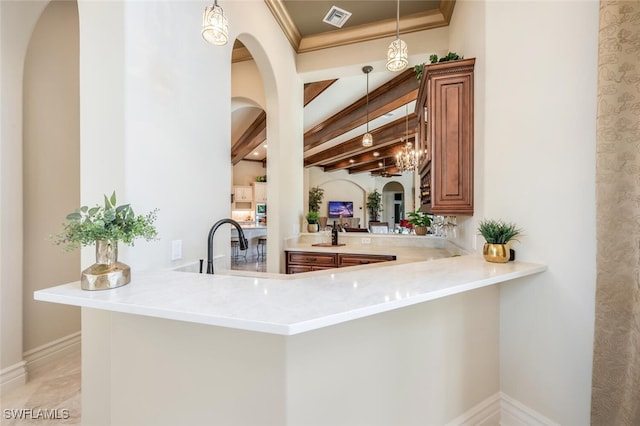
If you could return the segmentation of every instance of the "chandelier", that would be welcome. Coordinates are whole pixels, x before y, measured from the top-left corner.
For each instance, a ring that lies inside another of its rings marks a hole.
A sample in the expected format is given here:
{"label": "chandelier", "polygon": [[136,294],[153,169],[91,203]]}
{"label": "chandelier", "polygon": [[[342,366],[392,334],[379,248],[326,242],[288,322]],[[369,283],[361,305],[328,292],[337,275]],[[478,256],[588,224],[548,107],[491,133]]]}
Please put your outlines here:
{"label": "chandelier", "polygon": [[413,149],[413,144],[408,141],[407,142],[401,151],[396,154],[396,166],[401,173],[410,172],[414,171],[418,165],[420,157],[420,153]]}
{"label": "chandelier", "polygon": [[405,106],[406,111],[405,118],[405,137],[406,143],[402,150],[396,154],[396,166],[401,173],[407,172],[411,172],[415,170],[419,163],[421,152],[413,149],[413,144],[409,141],[408,126],[408,103]]}
{"label": "chandelier", "polygon": [[399,36],[399,0],[397,0],[397,10],[396,33],[396,39],[389,45],[387,55],[387,61],[386,66],[389,71],[396,72],[404,70],[408,64],[408,49],[406,44]]}
{"label": "chandelier", "polygon": [[215,0],[214,4],[207,6],[203,13],[202,26],[202,30],[201,32],[202,36],[208,43],[221,46],[226,44],[229,38],[228,29],[228,20],[224,13],[222,8],[218,5],[217,0]]}

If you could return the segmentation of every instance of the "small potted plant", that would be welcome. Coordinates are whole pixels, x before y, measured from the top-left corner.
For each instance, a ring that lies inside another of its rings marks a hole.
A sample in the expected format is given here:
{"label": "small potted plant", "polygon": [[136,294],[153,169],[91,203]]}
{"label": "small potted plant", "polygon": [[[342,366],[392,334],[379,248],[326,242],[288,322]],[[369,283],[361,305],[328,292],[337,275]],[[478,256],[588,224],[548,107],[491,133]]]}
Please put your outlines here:
{"label": "small potted plant", "polygon": [[418,210],[414,211],[416,212],[411,212],[407,214],[408,218],[408,222],[412,225],[415,231],[416,235],[426,235],[429,227],[431,223],[431,218],[426,214]]}
{"label": "small potted plant", "polygon": [[307,228],[308,232],[318,232],[318,228],[319,228],[318,224],[319,212],[317,211],[309,211],[306,216],[306,219],[308,223],[308,227]]}
{"label": "small potted plant", "polygon": [[510,241],[514,240],[523,232],[514,223],[507,223],[501,220],[490,220],[484,220],[480,221],[478,230],[479,234],[483,236],[486,241],[483,248],[483,255],[486,261],[497,263],[505,263],[509,261],[511,257],[510,252]]}
{"label": "small potted plant", "polygon": [[82,272],[81,281],[81,288],[85,290],[96,290],[113,288],[128,284],[130,280],[130,267],[117,260],[118,241],[133,246],[136,238],[143,238],[148,241],[157,238],[157,231],[153,224],[157,217],[157,209],[152,211],[145,215],[135,215],[133,209],[129,204],[117,205],[115,191],[110,197],[104,196],[104,205],[92,207],[82,206],[66,216],[67,221],[61,231],[53,237],[55,244],[66,246],[66,250],[70,251],[81,246],[96,245],[96,263]]}

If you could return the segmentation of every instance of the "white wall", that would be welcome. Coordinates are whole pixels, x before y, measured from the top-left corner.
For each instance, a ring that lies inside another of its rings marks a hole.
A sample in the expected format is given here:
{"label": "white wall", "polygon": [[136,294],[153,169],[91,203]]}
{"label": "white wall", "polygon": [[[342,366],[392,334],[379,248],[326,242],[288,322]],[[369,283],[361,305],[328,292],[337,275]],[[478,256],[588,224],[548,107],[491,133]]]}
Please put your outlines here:
{"label": "white wall", "polygon": [[22,239],[22,112],[23,68],[26,49],[33,29],[47,2],[4,2],[0,3],[0,51],[2,67],[0,69],[0,89],[2,93],[0,104],[0,295],[0,377],[3,391],[24,382],[26,378],[23,360],[22,291],[23,244]]}
{"label": "white wall", "polygon": [[451,32],[452,49],[458,49],[467,57],[478,55],[476,74],[476,113],[483,113],[484,123],[476,116],[476,200],[481,202],[475,215],[514,221],[526,231],[516,248],[518,258],[547,264],[550,270],[544,274],[502,285],[500,296],[500,359],[501,391],[556,422],[565,425],[589,425],[595,281],[595,159],[596,75],[598,20],[598,3],[594,1],[541,2],[457,2]]}
{"label": "white wall", "polygon": [[78,332],[80,328],[79,308],[35,301],[32,295],[37,290],[78,280],[80,276],[80,255],[78,251],[68,253],[48,240],[48,236],[61,230],[64,217],[80,205],[79,95],[78,56],[78,15],[76,2],[49,2],[33,32],[25,61],[24,78],[24,129],[23,150],[24,200],[24,266],[23,284],[24,322],[23,343],[25,352]]}
{"label": "white wall", "polygon": [[[366,207],[367,196],[376,189],[382,194],[384,185],[392,181],[388,178],[372,177],[367,173],[350,174],[343,170],[327,173],[318,167],[305,168],[305,214],[308,209],[308,189],[317,186],[326,189],[320,211],[327,213],[327,202],[331,200],[340,201],[354,201],[354,217],[361,217],[361,227],[365,227],[370,219]],[[404,186],[405,213],[415,209],[412,197],[414,186],[413,174],[405,174],[392,179]],[[386,220],[393,213],[383,211],[381,217]]]}

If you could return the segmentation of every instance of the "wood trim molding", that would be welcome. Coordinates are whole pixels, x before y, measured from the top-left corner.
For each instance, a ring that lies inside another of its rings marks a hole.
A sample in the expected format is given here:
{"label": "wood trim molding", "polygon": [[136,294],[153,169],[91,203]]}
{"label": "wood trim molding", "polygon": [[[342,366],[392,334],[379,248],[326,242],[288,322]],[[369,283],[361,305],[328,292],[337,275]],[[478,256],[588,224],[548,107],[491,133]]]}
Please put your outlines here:
{"label": "wood trim molding", "polygon": [[[390,19],[371,24],[361,25],[302,38],[299,45],[296,49],[297,53],[304,53],[324,49],[394,36],[396,33],[396,19]],[[447,26],[448,22],[440,10],[424,12],[406,16],[400,18],[400,34],[404,34]]]}
{"label": "wood trim molding", "polygon": [[276,21],[281,28],[295,51],[299,53],[298,48],[302,40],[302,36],[297,26],[293,21],[286,8],[281,0],[264,0],[269,10],[270,10]]}
{"label": "wood trim molding", "polygon": [[[396,19],[390,19],[370,24],[361,25],[320,34],[303,37],[281,0],[264,0],[268,8],[292,46],[296,53],[304,53],[334,47],[393,36],[396,32]],[[400,33],[404,34],[437,28],[449,25],[455,4],[455,0],[441,0],[438,10],[429,11],[405,16],[400,18]]]}

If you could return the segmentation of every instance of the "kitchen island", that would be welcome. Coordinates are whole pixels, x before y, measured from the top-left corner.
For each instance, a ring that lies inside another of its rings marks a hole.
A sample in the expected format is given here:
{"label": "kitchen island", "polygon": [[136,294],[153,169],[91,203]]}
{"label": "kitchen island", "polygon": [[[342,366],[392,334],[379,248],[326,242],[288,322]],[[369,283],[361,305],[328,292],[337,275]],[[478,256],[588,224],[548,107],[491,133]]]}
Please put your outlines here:
{"label": "kitchen island", "polygon": [[35,292],[36,300],[82,306],[82,415],[84,424],[221,424],[260,425],[447,424],[498,392],[498,284],[545,271],[545,265],[518,262],[491,264],[474,254],[430,260],[408,261],[399,256],[398,261],[294,275],[268,274],[250,277],[237,274],[205,275],[173,271],[135,272],[131,284],[117,289],[97,292],[82,291],[77,282]]}

